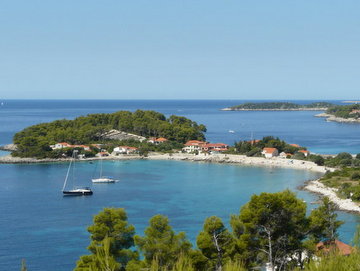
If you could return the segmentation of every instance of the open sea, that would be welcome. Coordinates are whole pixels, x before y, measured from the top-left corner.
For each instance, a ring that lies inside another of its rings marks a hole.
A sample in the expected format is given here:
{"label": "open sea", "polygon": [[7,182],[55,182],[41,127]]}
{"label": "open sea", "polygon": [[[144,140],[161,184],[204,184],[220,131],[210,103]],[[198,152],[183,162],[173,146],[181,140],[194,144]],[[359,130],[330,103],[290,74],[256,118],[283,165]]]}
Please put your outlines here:
{"label": "open sea", "polygon": [[[28,270],[72,270],[79,256],[87,253],[86,248],[89,243],[89,235],[85,228],[92,223],[92,217],[105,207],[124,207],[127,211],[130,223],[135,225],[137,233],[142,235],[150,217],[159,213],[169,216],[172,225],[176,231],[185,231],[189,239],[194,243],[206,217],[216,215],[222,218],[228,226],[230,214],[239,212],[240,207],[247,202],[254,193],[281,191],[288,188],[294,191],[308,203],[309,210],[316,207],[310,202],[317,201],[315,195],[295,189],[306,180],[318,177],[318,173],[288,169],[276,169],[244,166],[170,161],[108,161],[104,162],[104,173],[120,179],[119,183],[91,185],[95,195],[88,197],[77,197],[63,198],[61,190],[68,165],[64,163],[21,165],[0,165],[0,270],[20,270],[21,259],[26,259]],[[207,140],[214,142],[222,142],[231,144],[235,141],[249,139],[252,133],[256,139],[269,135],[277,136],[289,142],[308,147],[313,152],[331,154],[341,152],[360,153],[360,124],[350,124],[327,122],[323,119],[314,117],[318,112],[309,111],[263,112],[238,112],[220,111],[220,109],[245,102],[240,100],[25,100],[2,100],[3,104],[0,108],[0,145],[11,143],[13,134],[30,125],[64,118],[70,119],[91,113],[106,113],[124,110],[146,109],[159,111],[168,116],[173,114],[184,116],[207,126]],[[347,222],[340,228],[340,239],[350,243],[356,226],[360,221],[359,216],[339,212],[339,218]],[[77,164],[78,182],[89,185],[95,170],[96,163],[82,162]],[[291,101],[299,103],[309,103],[314,101]],[[338,104],[342,101],[331,101]],[[232,129],[236,133],[228,133]]]}

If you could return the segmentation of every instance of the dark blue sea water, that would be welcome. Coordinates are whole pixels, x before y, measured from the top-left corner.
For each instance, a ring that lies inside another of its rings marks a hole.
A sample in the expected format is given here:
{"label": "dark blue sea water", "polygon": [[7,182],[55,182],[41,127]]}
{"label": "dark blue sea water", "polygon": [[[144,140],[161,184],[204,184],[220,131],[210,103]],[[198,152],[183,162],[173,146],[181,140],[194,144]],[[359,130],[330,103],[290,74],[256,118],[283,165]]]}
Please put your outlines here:
{"label": "dark blue sea water", "polygon": [[[246,102],[242,100],[66,100],[6,100],[0,108],[0,144],[11,143],[13,134],[30,125],[65,118],[69,119],[90,113],[113,112],[120,110],[131,110],[142,109],[155,110],[163,113],[168,116],[172,114],[185,116],[206,125],[208,129],[206,136],[208,140],[232,144],[238,140],[250,139],[252,132],[256,139],[269,135],[277,136],[289,142],[307,146],[312,152],[333,154],[345,151],[353,153],[360,153],[360,125],[328,122],[321,118],[312,117],[318,112],[305,111],[295,112],[248,112],[244,111],[238,112],[220,111],[219,109]],[[290,101],[298,103],[309,103],[314,101]],[[233,130],[237,133],[232,134],[227,131]],[[338,104],[342,101],[329,101]]]}
{"label": "dark blue sea water", "polygon": [[[217,215],[229,223],[229,214],[238,212],[241,205],[247,202],[254,193],[279,191],[288,188],[297,191],[298,195],[309,203],[316,200],[316,196],[295,190],[304,180],[316,178],[318,174],[298,170],[235,166],[231,165],[165,161],[104,161],[104,173],[117,177],[122,181],[114,184],[93,185],[94,195],[90,197],[63,198],[60,192],[68,165],[63,163],[30,165],[0,165],[0,270],[18,270],[22,257],[26,259],[29,270],[71,270],[79,256],[85,253],[90,239],[85,228],[91,224],[92,216],[105,207],[126,207],[130,222],[134,224],[141,235],[150,217],[159,213],[169,216],[172,226],[177,230],[186,231],[190,240],[194,241],[206,216]],[[315,112],[225,112],[217,110],[243,101],[14,101],[8,100],[0,109],[0,144],[10,143],[14,133],[29,125],[61,118],[72,118],[90,113],[124,110],[149,109],[160,111],[167,115],[175,114],[185,116],[208,126],[207,138],[212,141],[217,141],[231,143],[235,140],[250,138],[251,131],[258,138],[264,135],[275,135],[293,143],[309,146],[311,150],[324,153],[335,153],[341,151],[360,152],[359,125],[330,123],[312,116]],[[341,239],[349,243],[359,220],[358,216],[339,212],[340,218],[347,222],[340,229]],[[84,162],[77,165],[78,182],[88,185],[95,169],[95,164]],[[235,134],[228,133],[229,129],[236,130]],[[309,209],[316,207],[309,204]]]}

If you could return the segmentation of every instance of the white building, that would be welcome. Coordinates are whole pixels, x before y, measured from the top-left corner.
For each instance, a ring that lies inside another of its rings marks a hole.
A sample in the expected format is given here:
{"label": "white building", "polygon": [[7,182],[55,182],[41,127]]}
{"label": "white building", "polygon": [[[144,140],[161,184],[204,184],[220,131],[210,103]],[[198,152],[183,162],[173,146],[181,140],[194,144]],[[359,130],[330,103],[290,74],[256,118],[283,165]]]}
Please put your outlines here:
{"label": "white building", "polygon": [[277,149],[275,148],[263,148],[262,154],[266,157],[264,158],[271,158],[279,155],[279,153]]}

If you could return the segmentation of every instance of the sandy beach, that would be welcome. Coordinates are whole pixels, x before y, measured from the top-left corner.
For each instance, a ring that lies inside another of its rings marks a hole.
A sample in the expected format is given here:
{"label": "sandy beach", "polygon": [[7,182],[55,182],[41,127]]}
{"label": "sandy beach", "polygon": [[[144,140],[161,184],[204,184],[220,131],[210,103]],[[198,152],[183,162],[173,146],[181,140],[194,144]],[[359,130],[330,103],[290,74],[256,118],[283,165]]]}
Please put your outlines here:
{"label": "sandy beach", "polygon": [[[312,162],[299,160],[279,158],[279,157],[268,158],[258,157],[248,157],[244,155],[215,154],[211,155],[200,154],[198,155],[183,153],[161,154],[162,153],[150,153],[146,158],[138,155],[119,155],[115,156],[111,155],[110,156],[101,158],[97,157],[82,159],[79,161],[90,161],[102,159],[107,160],[129,160],[138,159],[161,160],[172,160],[185,161],[202,162],[225,163],[231,163],[250,166],[278,167],[305,170],[309,170],[324,173],[328,170],[333,170],[323,166],[319,166]],[[0,157],[0,163],[40,163],[63,162],[70,161],[70,158],[58,159],[44,159],[26,158],[12,157],[11,155],[8,155]]]}

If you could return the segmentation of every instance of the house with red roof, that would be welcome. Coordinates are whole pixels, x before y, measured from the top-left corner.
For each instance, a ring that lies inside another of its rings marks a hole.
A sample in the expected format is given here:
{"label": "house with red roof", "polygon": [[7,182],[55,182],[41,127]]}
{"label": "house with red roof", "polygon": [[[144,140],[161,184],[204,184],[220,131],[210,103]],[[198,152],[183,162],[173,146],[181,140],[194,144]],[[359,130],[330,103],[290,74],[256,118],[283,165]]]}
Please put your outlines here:
{"label": "house with red roof", "polygon": [[137,152],[138,150],[139,149],[135,147],[125,146],[119,146],[115,148],[114,147],[113,151],[115,155],[122,154],[133,154]]}
{"label": "house with red roof", "polygon": [[229,146],[227,144],[221,143],[208,143],[201,146],[201,150],[205,152],[216,153],[220,153],[224,151],[228,150]]}
{"label": "house with red roof", "polygon": [[349,245],[338,240],[334,240],[336,241],[331,241],[319,242],[316,246],[316,251],[321,254],[327,254],[337,252],[341,255],[347,256],[351,254],[353,251],[353,247],[352,247]]}
{"label": "house with red roof", "polygon": [[279,153],[277,149],[278,148],[272,148],[266,147],[264,148],[263,149],[262,153],[265,157],[266,158],[271,158],[279,155]]}
{"label": "house with red roof", "polygon": [[297,152],[302,153],[306,156],[304,157],[308,157],[310,154],[311,153],[307,150],[300,150]]}
{"label": "house with red roof", "polygon": [[187,141],[184,145],[184,148],[182,148],[183,151],[189,153],[195,152],[199,152],[202,151],[203,146],[207,144],[208,142],[201,141],[197,140],[189,140],[191,141]]}
{"label": "house with red roof", "polygon": [[54,149],[58,149],[66,148],[70,148],[74,147],[70,144],[66,142],[59,142],[61,143],[57,143],[51,148]]}
{"label": "house with red roof", "polygon": [[98,153],[95,155],[98,157],[108,157],[110,154],[106,151],[102,151]]}
{"label": "house with red roof", "polygon": [[287,158],[292,156],[294,154],[282,152],[278,155],[282,158]]}
{"label": "house with red roof", "polygon": [[90,147],[86,145],[72,145],[72,148],[82,148],[86,151],[90,151]]}
{"label": "house with red roof", "polygon": [[165,142],[169,140],[163,137],[158,138],[154,137],[150,137],[152,138],[149,138],[147,142],[150,143],[157,145]]}

